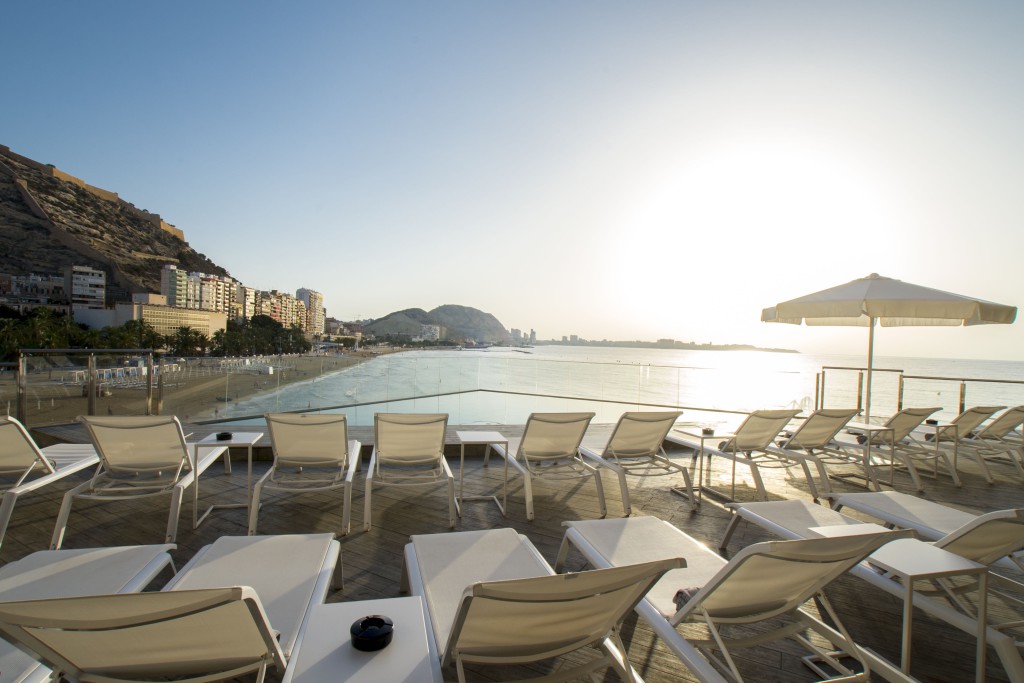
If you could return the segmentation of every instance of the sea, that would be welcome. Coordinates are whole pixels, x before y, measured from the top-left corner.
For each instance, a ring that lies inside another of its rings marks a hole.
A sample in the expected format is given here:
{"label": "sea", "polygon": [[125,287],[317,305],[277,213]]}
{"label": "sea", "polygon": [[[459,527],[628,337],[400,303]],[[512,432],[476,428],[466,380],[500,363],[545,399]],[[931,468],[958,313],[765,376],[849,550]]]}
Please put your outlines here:
{"label": "sea", "polygon": [[[220,409],[220,418],[252,423],[268,412],[303,411],[344,412],[352,425],[372,425],[375,412],[445,412],[456,425],[523,424],[531,412],[594,411],[596,423],[614,423],[624,410],[682,409],[681,424],[728,427],[739,422],[746,413],[756,409],[797,408],[806,413],[818,407],[866,407],[866,356],[824,355],[747,350],[684,350],[582,346],[544,345],[527,348],[417,350],[386,354],[351,367],[236,401]],[[869,417],[879,422],[903,407],[939,407],[938,419],[952,419],[967,405],[1011,406],[1024,404],[1024,362],[931,358],[875,357]]]}

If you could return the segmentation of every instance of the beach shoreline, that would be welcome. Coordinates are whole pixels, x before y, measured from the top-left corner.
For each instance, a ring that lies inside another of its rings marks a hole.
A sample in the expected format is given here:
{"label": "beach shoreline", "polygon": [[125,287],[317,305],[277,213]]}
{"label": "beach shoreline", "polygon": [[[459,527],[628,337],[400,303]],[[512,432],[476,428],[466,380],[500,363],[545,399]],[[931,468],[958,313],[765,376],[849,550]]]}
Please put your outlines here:
{"label": "beach shoreline", "polygon": [[[158,383],[154,385],[154,414],[175,415],[183,422],[214,422],[220,419],[226,405],[348,369],[379,356],[381,352],[374,350],[335,354],[266,356],[248,365],[245,359],[195,358],[179,363],[165,373],[162,391]],[[52,376],[34,375],[29,376],[26,423],[31,427],[71,423],[89,410],[85,385],[58,382]],[[146,392],[142,382],[130,387],[102,384],[95,399],[95,415],[146,415]],[[11,416],[16,414],[14,373],[5,373],[5,377],[0,384],[0,398]]]}

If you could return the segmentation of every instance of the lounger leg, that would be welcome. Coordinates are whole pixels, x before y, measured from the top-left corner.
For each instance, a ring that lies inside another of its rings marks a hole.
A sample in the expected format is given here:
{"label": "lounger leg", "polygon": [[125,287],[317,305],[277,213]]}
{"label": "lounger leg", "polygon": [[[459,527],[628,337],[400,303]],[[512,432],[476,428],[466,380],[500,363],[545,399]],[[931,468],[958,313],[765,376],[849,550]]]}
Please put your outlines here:
{"label": "lounger leg", "polygon": [[592,475],[596,485],[601,519],[607,517],[607,508],[602,479],[601,478],[599,471],[594,471]]}
{"label": "lounger leg", "polygon": [[758,493],[759,500],[764,501],[768,501],[767,493],[761,477],[756,463],[751,459],[745,459],[746,463],[749,465],[752,477],[754,481],[756,489]]}
{"label": "lounger leg", "polygon": [[449,528],[454,529],[456,524],[457,510],[455,500],[455,489],[454,478],[448,475],[447,480],[448,497],[449,509]]}
{"label": "lounger leg", "polygon": [[565,535],[563,537],[553,568],[556,573],[562,573],[566,561],[571,547],[568,535],[571,530],[567,530]]}
{"label": "lounger leg", "polygon": [[348,535],[351,530],[351,511],[352,489],[352,481],[345,482],[343,489],[343,512],[342,535]]}
{"label": "lounger leg", "polygon": [[4,537],[16,503],[19,493],[12,491],[8,491],[3,496],[0,505],[0,543],[1,545]]}
{"label": "lounger leg", "polygon": [[804,473],[805,478],[808,484],[809,492],[811,493],[813,501],[817,503],[819,499],[817,488],[815,484],[808,465],[805,461],[801,460],[800,464]]}
{"label": "lounger leg", "polygon": [[629,517],[631,514],[631,504],[628,485],[625,472],[620,469],[617,473],[624,512],[624,517]]}
{"label": "lounger leg", "polygon": [[371,501],[373,477],[375,469],[375,451],[371,456],[371,458],[365,478],[364,509],[364,532],[370,531],[372,525],[371,510]]}
{"label": "lounger leg", "polygon": [[265,477],[262,477],[255,485],[250,503],[248,525],[248,535],[251,536],[257,534],[258,516],[262,491]]}
{"label": "lounger leg", "polygon": [[87,488],[92,484],[91,480],[78,485],[67,492],[63,498],[62,503],[57,519],[53,535],[51,541],[50,550],[60,549],[62,544],[74,497],[81,491]]}
{"label": "lounger leg", "polygon": [[988,484],[994,484],[994,480],[988,467],[984,456],[979,449],[970,449],[970,453],[978,464]]}
{"label": "lounger leg", "polygon": [[899,456],[911,477],[915,487],[918,492],[923,492],[924,488],[916,468],[914,465],[911,457],[905,454],[901,454]]}
{"label": "lounger leg", "polygon": [[[959,488],[962,487],[962,483],[960,479],[952,458],[949,453],[943,452],[938,456],[943,459],[947,468],[949,471],[955,486]],[[936,462],[936,468],[938,465],[938,459]]]}
{"label": "lounger leg", "polygon": [[165,537],[165,543],[175,543],[183,494],[183,489],[179,486],[175,486],[172,491],[171,496],[171,507]]}
{"label": "lounger leg", "polygon": [[730,540],[740,521],[740,516],[734,512],[727,527],[718,549],[724,553]]}
{"label": "lounger leg", "polygon": [[528,468],[524,473],[524,483],[525,501],[527,514],[527,518],[530,522],[534,520],[534,508],[532,486],[532,479]]}

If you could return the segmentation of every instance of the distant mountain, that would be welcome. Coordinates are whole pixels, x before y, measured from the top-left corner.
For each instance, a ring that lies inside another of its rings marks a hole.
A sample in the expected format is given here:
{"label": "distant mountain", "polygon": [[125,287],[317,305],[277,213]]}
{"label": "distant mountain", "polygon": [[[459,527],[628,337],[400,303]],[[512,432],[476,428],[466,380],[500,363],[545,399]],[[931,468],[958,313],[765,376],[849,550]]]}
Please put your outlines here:
{"label": "distant mountain", "polygon": [[140,209],[121,199],[116,193],[93,186],[52,166],[23,157],[0,144],[0,272],[17,275],[61,273],[67,265],[87,265],[106,271],[108,280],[108,300],[129,299],[131,292],[160,292],[160,270],[164,264],[173,264],[185,270],[228,276],[227,271],[190,247],[181,230],[163,221],[159,215]]}
{"label": "distant mountain", "polygon": [[420,336],[422,325],[437,325],[441,327],[441,336],[442,340],[460,343],[471,341],[493,343],[510,343],[511,335],[494,315],[473,308],[456,305],[443,305],[429,312],[417,308],[394,312],[365,326],[365,331],[379,337],[388,335],[413,337]]}

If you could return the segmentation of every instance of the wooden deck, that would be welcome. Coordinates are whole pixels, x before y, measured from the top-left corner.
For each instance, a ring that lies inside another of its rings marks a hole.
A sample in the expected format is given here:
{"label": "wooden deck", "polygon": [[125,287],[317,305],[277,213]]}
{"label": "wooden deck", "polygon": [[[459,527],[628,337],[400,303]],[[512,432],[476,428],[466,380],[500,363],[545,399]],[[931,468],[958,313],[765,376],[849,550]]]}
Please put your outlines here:
{"label": "wooden deck", "polygon": [[[358,476],[353,499],[353,533],[341,539],[344,588],[329,597],[331,602],[398,596],[403,547],[411,534],[448,532],[446,499],[441,488],[432,493],[386,489],[373,491],[373,530],[362,532],[363,478]],[[596,518],[598,510],[593,482],[558,489],[546,484],[535,485],[536,521],[526,521],[522,482],[513,476],[509,482],[509,515],[505,517],[489,502],[467,502],[455,530],[476,530],[507,526],[527,535],[552,564],[561,541],[563,520]],[[168,512],[166,499],[127,503],[76,503],[67,531],[65,548],[160,543]],[[855,639],[896,663],[899,659],[902,602],[888,595],[879,595],[856,577],[843,577],[829,589],[829,595]],[[691,513],[688,503],[668,490],[670,485],[682,485],[681,476],[631,479],[633,514],[658,516],[716,548],[731,514],[707,499],[698,513]],[[917,611],[914,624],[914,675],[925,681],[973,681],[975,640]],[[0,561],[7,562],[47,547],[63,492],[83,479],[73,476],[61,484],[20,500],[0,552]],[[340,494],[311,494],[268,499],[259,518],[261,534],[337,531],[341,525]],[[956,490],[947,478],[927,481],[927,498],[975,512],[1020,506],[1024,497],[1010,467],[993,466],[998,483],[989,487],[973,465],[961,462],[964,487]],[[656,641],[644,622],[628,619],[624,635],[634,665],[649,683],[694,680],[677,659]],[[179,568],[202,546],[222,535],[245,535],[248,519],[244,509],[217,510],[198,530],[191,530],[191,498],[186,496],[174,558]],[[748,681],[815,681],[788,644],[741,651],[740,666]],[[213,503],[246,501],[245,450],[236,448],[234,474],[226,476],[216,464],[201,478],[201,508]],[[467,447],[466,495],[501,493],[503,467],[500,458],[485,470],[480,456],[483,447]],[[765,470],[765,481],[773,498],[810,498],[801,474],[796,470]],[[746,545],[773,537],[756,527],[742,523],[730,544],[729,555]],[[84,432],[76,425],[35,432],[43,446],[51,440],[85,441]],[[623,510],[614,477],[604,476],[610,516],[620,516]],[[459,450],[452,426],[449,431],[448,460],[458,479]],[[368,458],[373,428],[351,428],[352,437],[362,440],[364,461]],[[988,681],[1008,680],[991,649],[988,660]],[[265,472],[270,452],[266,438],[259,447],[255,472]],[[606,439],[612,425],[593,425],[587,441]],[[187,427],[195,439],[224,427]],[[908,476],[897,474],[897,489],[911,493]],[[740,485],[738,498],[753,500],[753,486]],[[585,568],[579,555],[570,558],[570,569]],[[516,436],[523,426],[500,427],[506,435]],[[841,480],[833,483],[837,491],[857,490]],[[495,671],[479,670],[480,680],[490,680]],[[715,471],[726,477],[724,462]]]}

